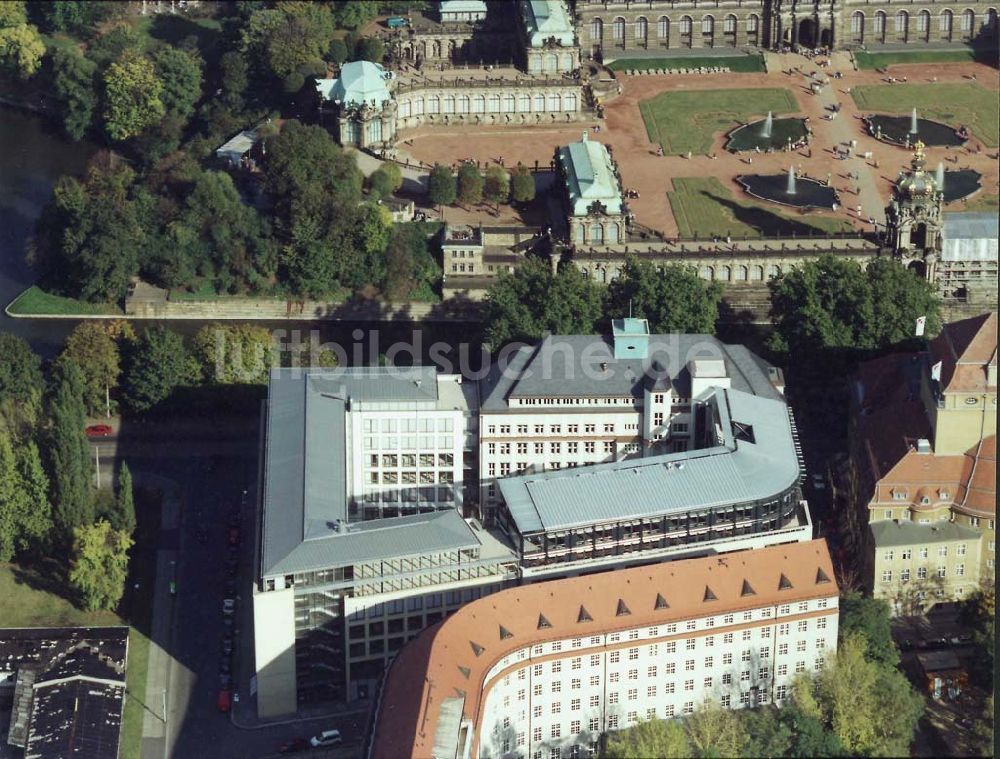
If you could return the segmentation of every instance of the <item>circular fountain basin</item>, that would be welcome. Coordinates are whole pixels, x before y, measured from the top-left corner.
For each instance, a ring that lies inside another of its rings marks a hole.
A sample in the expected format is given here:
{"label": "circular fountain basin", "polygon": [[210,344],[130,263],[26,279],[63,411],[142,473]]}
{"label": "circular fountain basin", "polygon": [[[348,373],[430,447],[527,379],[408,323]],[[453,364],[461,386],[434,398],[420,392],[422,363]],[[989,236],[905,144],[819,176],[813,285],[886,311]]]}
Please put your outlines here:
{"label": "circular fountain basin", "polygon": [[784,173],[766,175],[743,175],[736,178],[748,194],[754,197],[788,206],[800,208],[819,208],[832,209],[833,205],[839,201],[835,188],[813,179],[796,177],[796,194],[787,193],[788,175]]}
{"label": "circular fountain basin", "polygon": [[944,203],[950,203],[968,197],[980,190],[982,175],[977,171],[970,169],[963,169],[959,170],[946,170],[944,185]]}
{"label": "circular fountain basin", "polygon": [[787,146],[789,139],[793,143],[805,138],[807,131],[804,119],[796,118],[775,118],[772,122],[771,136],[766,137],[761,134],[766,120],[762,119],[740,127],[729,133],[726,149],[732,152],[752,151],[758,148],[764,152],[768,149],[781,150]]}
{"label": "circular fountain basin", "polygon": [[918,130],[915,138],[910,132],[912,116],[893,116],[882,114],[875,114],[865,118],[870,135],[878,137],[881,128],[881,140],[891,144],[905,146],[908,140],[911,145],[919,139],[927,146],[955,147],[964,144],[965,138],[960,137],[956,129],[944,123],[922,118],[917,119]]}

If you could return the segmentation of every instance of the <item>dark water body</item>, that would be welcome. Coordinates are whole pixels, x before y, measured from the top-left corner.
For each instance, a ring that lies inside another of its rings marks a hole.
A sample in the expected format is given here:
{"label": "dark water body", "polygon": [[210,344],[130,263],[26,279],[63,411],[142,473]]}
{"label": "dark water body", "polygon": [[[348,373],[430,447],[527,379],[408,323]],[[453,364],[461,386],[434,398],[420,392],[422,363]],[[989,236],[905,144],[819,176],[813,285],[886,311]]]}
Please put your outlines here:
{"label": "dark water body", "polygon": [[[64,174],[81,175],[97,147],[91,144],[69,142],[43,118],[0,107],[0,329],[22,336],[43,356],[51,357],[60,349],[66,337],[76,324],[75,320],[11,319],[1,309],[35,281],[34,273],[24,260],[25,245],[57,179]],[[469,344],[467,364],[476,367],[481,333],[478,325],[458,322],[426,324],[411,323],[297,322],[257,322],[270,330],[299,330],[306,340],[311,330],[317,330],[319,340],[340,346],[349,363],[371,363],[397,346],[394,363],[404,365],[415,362],[426,363],[438,356],[448,356],[453,345]],[[200,321],[165,321],[172,330],[191,335],[206,323]],[[457,369],[460,357],[452,350],[450,357]],[[135,322],[139,329],[157,322]]]}
{"label": "dark water body", "polygon": [[743,175],[736,179],[750,195],[763,199],[799,208],[831,208],[838,200],[836,191],[830,186],[813,179],[797,177],[795,181],[796,187],[794,195],[787,192],[788,178],[787,174],[775,174],[771,175]]}
{"label": "dark water body", "polygon": [[807,132],[804,119],[796,118],[775,118],[772,122],[771,136],[766,137],[762,134],[766,120],[756,121],[734,130],[730,135],[726,146],[727,150],[734,152],[752,151],[756,148],[763,150],[771,149],[776,150],[784,150],[790,142],[794,143],[806,137]]}
{"label": "dark water body", "polygon": [[867,117],[872,135],[876,135],[880,129],[884,141],[900,145],[913,144],[918,139],[928,146],[935,146],[956,147],[963,144],[965,140],[959,136],[955,128],[947,124],[918,117],[917,124],[918,129],[916,138],[911,134],[912,116],[892,116],[880,114]]}

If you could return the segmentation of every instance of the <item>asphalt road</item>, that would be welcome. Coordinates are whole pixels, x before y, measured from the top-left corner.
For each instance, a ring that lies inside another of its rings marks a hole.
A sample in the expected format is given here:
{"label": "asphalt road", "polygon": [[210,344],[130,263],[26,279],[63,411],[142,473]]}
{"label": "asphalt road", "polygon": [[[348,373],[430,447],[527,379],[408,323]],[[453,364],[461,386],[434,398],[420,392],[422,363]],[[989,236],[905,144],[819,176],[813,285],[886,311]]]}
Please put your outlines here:
{"label": "asphalt road", "polygon": [[[204,420],[204,437],[194,428],[184,438],[160,439],[152,428],[139,438],[132,434],[92,441],[92,448],[100,448],[102,479],[110,477],[116,455],[124,456],[132,469],[173,480],[180,485],[181,498],[178,528],[161,534],[161,549],[175,549],[176,566],[167,571],[176,573],[177,595],[172,598],[167,590],[169,578],[158,577],[155,603],[164,608],[169,629],[159,637],[167,656],[162,670],[149,675],[158,679],[150,687],[160,693],[166,688],[166,741],[161,726],[155,737],[143,739],[143,758],[180,757],[187,759],[248,759],[277,756],[279,747],[297,737],[307,738],[329,727],[341,730],[345,743],[339,748],[306,751],[303,756],[345,759],[359,755],[367,720],[366,710],[355,710],[336,717],[322,716],[286,724],[259,725],[247,700],[253,667],[251,610],[253,518],[257,472],[257,433],[243,425],[229,437],[220,428],[224,421]],[[222,605],[227,574],[228,540],[230,509],[240,512],[237,582],[238,603],[232,629],[236,645],[233,660],[234,689],[242,699],[232,715],[217,711],[224,628]],[[163,711],[157,698],[154,711]]]}

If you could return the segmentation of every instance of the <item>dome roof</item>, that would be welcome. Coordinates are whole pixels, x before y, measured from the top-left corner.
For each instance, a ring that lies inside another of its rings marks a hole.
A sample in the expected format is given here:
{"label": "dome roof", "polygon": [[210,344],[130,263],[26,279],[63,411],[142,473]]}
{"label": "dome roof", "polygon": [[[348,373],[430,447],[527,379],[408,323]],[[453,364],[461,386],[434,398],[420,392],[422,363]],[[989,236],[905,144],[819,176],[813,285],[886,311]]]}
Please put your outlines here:
{"label": "dome roof", "polygon": [[914,146],[914,154],[909,172],[902,173],[896,185],[898,192],[912,196],[917,195],[931,195],[939,190],[935,176],[925,170],[924,161],[924,144],[919,140]]}
{"label": "dome roof", "polygon": [[365,61],[354,61],[346,64],[342,67],[339,78],[317,82],[317,89],[328,100],[340,101],[341,103],[357,105],[366,104],[380,108],[392,97],[386,85],[392,74],[386,71],[381,65]]}

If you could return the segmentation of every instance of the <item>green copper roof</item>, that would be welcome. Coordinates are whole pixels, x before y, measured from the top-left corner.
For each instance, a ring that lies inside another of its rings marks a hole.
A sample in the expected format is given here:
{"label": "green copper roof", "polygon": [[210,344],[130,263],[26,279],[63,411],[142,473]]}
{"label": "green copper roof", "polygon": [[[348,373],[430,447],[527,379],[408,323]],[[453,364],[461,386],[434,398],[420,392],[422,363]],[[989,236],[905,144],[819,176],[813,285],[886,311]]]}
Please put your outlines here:
{"label": "green copper roof", "polygon": [[356,61],[343,65],[339,78],[318,80],[316,84],[317,90],[325,100],[339,101],[345,104],[359,105],[366,103],[379,109],[392,98],[387,86],[390,75],[381,65],[365,61]]}
{"label": "green copper roof", "polygon": [[543,47],[548,38],[555,38],[560,45],[568,47],[575,44],[575,31],[566,4],[565,0],[528,0],[524,5],[523,16],[528,38],[531,47],[536,48]]}
{"label": "green copper roof", "polygon": [[610,156],[604,144],[588,140],[585,132],[582,140],[559,149],[559,160],[565,171],[571,208],[571,216],[586,216],[588,207],[596,201],[604,205],[607,213],[616,214],[621,213],[621,190],[611,162]]}

